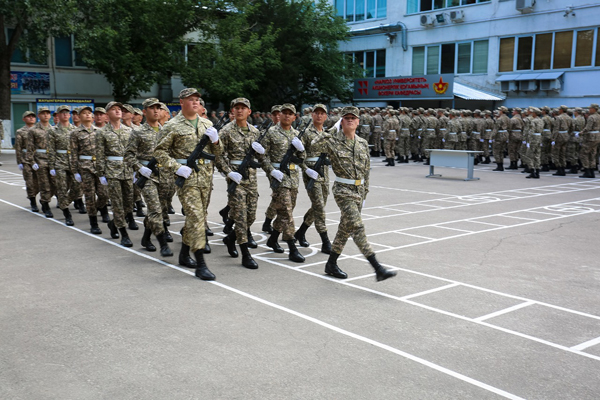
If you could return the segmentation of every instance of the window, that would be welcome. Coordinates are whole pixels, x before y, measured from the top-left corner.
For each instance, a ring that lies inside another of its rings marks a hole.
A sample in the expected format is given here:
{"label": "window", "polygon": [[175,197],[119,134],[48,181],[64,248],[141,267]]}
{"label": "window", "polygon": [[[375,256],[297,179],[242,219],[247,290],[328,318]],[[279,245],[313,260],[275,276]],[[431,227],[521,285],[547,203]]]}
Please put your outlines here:
{"label": "window", "polygon": [[[34,65],[47,65],[46,60],[42,60],[44,63],[39,63],[29,56],[29,52],[23,53],[22,49],[16,48],[11,58],[10,63],[19,63],[26,64],[28,63]],[[14,32],[14,29],[7,29],[7,44]]]}
{"label": "window", "polygon": [[425,56],[425,47],[413,47],[412,70],[412,75],[419,75],[423,74],[424,68],[425,62],[424,64]]}
{"label": "window", "polygon": [[531,69],[532,55],[533,37],[529,36],[530,37],[519,37],[518,40],[517,63],[517,70],[527,70]]}
{"label": "window", "polygon": [[375,51],[370,51],[347,53],[348,60],[359,65],[364,71],[364,76],[368,78],[375,77],[386,77],[386,50],[377,50]]}
{"label": "window", "polygon": [[583,31],[578,31],[577,34],[576,55],[575,58],[575,67],[586,66],[592,66],[592,56],[594,36],[594,30],[585,30]]}
{"label": "window", "polygon": [[[441,47],[441,64],[440,73],[454,73],[455,65],[456,44],[442,44]],[[432,73],[438,73],[437,72]]]}
{"label": "window", "polygon": [[426,74],[437,74],[439,69],[439,52],[440,46],[431,46],[427,48],[427,69]]}
{"label": "window", "polygon": [[412,72],[413,75],[446,73],[459,74],[474,74],[487,73],[488,67],[488,40],[470,41],[471,42],[451,43],[438,45],[413,47]]}
{"label": "window", "polygon": [[514,58],[515,38],[514,37],[510,38],[502,38],[500,41],[499,69],[499,72],[504,72],[513,71],[514,62]]}
{"label": "window", "polygon": [[407,13],[410,14],[435,10],[460,6],[484,3],[489,3],[491,0],[407,0]]}
{"label": "window", "polygon": [[473,41],[473,74],[486,74],[488,71],[488,50],[489,44],[488,40],[483,40],[479,41]]}
{"label": "window", "polygon": [[553,63],[553,68],[570,68],[571,64],[572,54],[573,31],[568,31],[566,32],[557,32],[555,35],[554,56]]}
{"label": "window", "polygon": [[335,0],[335,7],[337,15],[343,17],[348,22],[358,22],[370,19],[379,18],[385,18],[387,14],[387,0]]}
{"label": "window", "polygon": [[58,37],[54,38],[55,65],[62,67],[84,67],[85,65],[80,55],[75,51],[74,46],[74,40],[73,36],[69,36],[65,37]]}
{"label": "window", "polygon": [[536,35],[535,42],[535,46],[534,69],[537,70],[550,69],[551,67],[552,44],[553,36],[550,32],[547,34],[542,34]]}
{"label": "window", "polygon": [[458,74],[465,73],[469,73],[471,69],[471,42],[458,44],[457,72]]}

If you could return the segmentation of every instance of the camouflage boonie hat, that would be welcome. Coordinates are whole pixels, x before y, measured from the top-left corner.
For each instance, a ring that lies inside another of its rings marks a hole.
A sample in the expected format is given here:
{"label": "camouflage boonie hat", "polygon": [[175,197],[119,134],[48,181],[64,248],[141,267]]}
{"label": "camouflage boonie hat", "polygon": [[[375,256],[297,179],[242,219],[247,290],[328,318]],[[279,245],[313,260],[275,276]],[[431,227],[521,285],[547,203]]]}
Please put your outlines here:
{"label": "camouflage boonie hat", "polygon": [[341,116],[343,117],[349,114],[351,114],[359,118],[359,111],[357,107],[351,106],[346,106],[348,107],[344,107],[341,112]]}
{"label": "camouflage boonie hat", "polygon": [[78,109],[78,113],[80,113],[84,111],[84,110],[88,110],[92,113],[94,113],[94,111],[91,106],[84,106],[79,108]]}
{"label": "camouflage boonie hat", "polygon": [[134,114],[140,115],[144,115],[143,114],[142,110],[138,108],[134,108]]}
{"label": "camouflage boonie hat", "polygon": [[56,110],[56,113],[59,113],[65,110],[69,111],[70,113],[70,107],[67,105],[63,105],[59,106]]}
{"label": "camouflage boonie hat", "polygon": [[102,113],[106,114],[106,109],[102,107],[96,107],[94,111],[94,113]]}
{"label": "camouflage boonie hat", "polygon": [[145,100],[144,100],[142,104],[143,108],[148,108],[154,106],[152,105],[160,104],[160,103],[159,99],[155,98],[149,98]]}
{"label": "camouflage boonie hat", "polygon": [[196,94],[200,97],[202,96],[196,88],[186,88],[182,90],[181,90],[179,94],[179,99],[183,99],[191,96],[195,94]]}
{"label": "camouflage boonie hat", "polygon": [[123,104],[122,108],[126,111],[133,114],[134,112],[134,110],[132,106],[128,104]]}
{"label": "camouflage boonie hat", "polygon": [[598,110],[600,107],[598,104],[594,103],[593,103],[588,107],[591,108],[595,108],[593,109]]}
{"label": "camouflage boonie hat", "polygon": [[476,109],[472,112],[476,115],[480,115],[481,114],[481,110],[477,109]]}
{"label": "camouflage boonie hat", "polygon": [[281,112],[285,111],[283,110],[288,110],[294,113],[294,114],[296,113],[296,109],[294,105],[289,103],[286,103],[281,106]]}
{"label": "camouflage boonie hat", "polygon": [[35,116],[36,114],[34,112],[29,110],[30,111],[25,111],[22,116],[22,120],[23,119],[28,116],[31,115]]}
{"label": "camouflage boonie hat", "polygon": [[271,107],[271,113],[277,112],[281,112],[281,106],[279,105],[275,105]]}
{"label": "camouflage boonie hat", "polygon": [[42,113],[43,112],[47,112],[51,113],[50,112],[49,108],[44,106],[45,107],[40,107],[38,110],[38,114]]}
{"label": "camouflage boonie hat", "polygon": [[237,104],[241,104],[249,108],[249,109],[251,108],[251,104],[249,100],[245,98],[239,97],[240,98],[235,98],[235,99],[231,101],[231,108],[235,107]]}
{"label": "camouflage boonie hat", "polygon": [[111,101],[113,102],[109,102],[106,107],[106,111],[109,111],[112,107],[117,106],[118,106],[122,109],[123,108],[123,104],[119,102],[115,101]]}
{"label": "camouflage boonie hat", "polygon": [[493,113],[489,110],[484,110],[483,113],[485,115],[490,115]]}
{"label": "camouflage boonie hat", "polygon": [[327,107],[323,104],[319,103],[314,106],[312,112],[314,112],[318,109],[322,109],[326,114],[327,112]]}

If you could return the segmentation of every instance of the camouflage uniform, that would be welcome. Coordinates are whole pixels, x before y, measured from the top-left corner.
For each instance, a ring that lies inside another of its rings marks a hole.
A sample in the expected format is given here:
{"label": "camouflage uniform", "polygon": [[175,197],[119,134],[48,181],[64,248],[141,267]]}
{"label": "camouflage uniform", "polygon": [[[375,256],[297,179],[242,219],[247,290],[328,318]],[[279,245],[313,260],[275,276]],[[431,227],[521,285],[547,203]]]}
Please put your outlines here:
{"label": "camouflage uniform", "polygon": [[[472,134],[473,144],[474,150],[478,151],[482,151],[487,146],[487,142],[483,138],[485,127],[485,120],[481,116],[481,112],[475,117],[473,119],[473,130]],[[479,153],[476,158],[480,157]]]}
{"label": "camouflage uniform", "polygon": [[125,216],[133,212],[133,170],[124,163],[125,148],[129,140],[132,130],[122,123],[117,130],[109,123],[96,134],[97,147],[97,155],[96,153],[98,174],[101,177],[106,177],[108,184],[109,197],[111,201],[113,213],[114,225],[119,229],[126,227],[126,221]]}
{"label": "camouflage uniform", "polygon": [[508,131],[510,124],[510,119],[503,113],[495,122],[493,137],[493,153],[496,163],[500,166],[502,166],[504,157],[504,152],[506,148],[508,140]]}
{"label": "camouflage uniform", "polygon": [[360,133],[359,135],[364,139],[368,141],[371,134],[371,128],[372,118],[369,112],[365,112],[361,115],[360,120],[360,130],[359,128]]}
{"label": "camouflage uniform", "polygon": [[[198,116],[197,128],[180,113],[165,124],[162,129],[162,137],[155,149],[154,155],[157,159],[166,173],[174,173],[183,165],[187,165],[187,157],[192,153],[203,136],[206,129],[212,126],[210,120]],[[200,172],[195,172],[191,166],[193,172],[185,181],[183,187],[176,190],[185,214],[185,224],[183,230],[182,241],[194,252],[204,249],[206,245],[206,214],[205,199],[206,188],[210,189],[212,182],[212,170],[209,175],[207,168],[200,168]],[[221,154],[222,150],[221,142],[208,144],[206,150],[217,156]],[[205,160],[201,158],[198,162],[199,168],[204,165]]]}
{"label": "camouflage uniform", "polygon": [[[319,176],[314,182],[312,190],[307,190],[308,196],[311,202],[311,206],[304,216],[303,222],[310,227],[314,221],[316,230],[320,234],[327,232],[325,208],[329,194],[329,166],[323,166],[324,177]],[[313,141],[324,134],[324,131],[317,131],[313,124],[305,132],[301,140],[305,146],[306,158],[302,168],[304,169],[309,168],[314,169],[314,165],[321,153],[327,153],[327,149],[318,145],[312,146]],[[302,175],[305,186],[307,185],[310,179],[304,172]]]}
{"label": "camouflage uniform", "polygon": [[27,197],[31,199],[36,197],[39,192],[39,189],[37,179],[37,172],[32,169],[31,165],[26,156],[27,150],[27,140],[29,128],[25,126],[16,131],[15,144],[15,151],[17,164],[21,164],[23,167],[22,171],[24,180],[25,180]]}
{"label": "camouflage uniform", "polygon": [[371,140],[372,148],[375,153],[381,152],[382,148],[382,144],[381,143],[382,137],[383,119],[379,112],[375,112],[372,117],[371,128],[372,135],[371,136]]}
{"label": "camouflage uniform", "polygon": [[73,174],[80,174],[82,181],[82,187],[85,198],[86,207],[90,216],[96,216],[98,210],[104,208],[108,201],[108,192],[106,187],[100,184],[99,177],[96,168],[96,135],[99,129],[92,126],[88,130],[83,124],[71,132],[70,141],[70,146],[71,150],[70,157],[70,163]]}
{"label": "camouflage uniform", "polygon": [[411,151],[416,161],[421,153],[421,145],[422,137],[421,139],[422,129],[422,125],[423,121],[421,119],[418,115],[418,111],[414,110],[412,116],[410,128],[411,142]]}
{"label": "camouflage uniform", "polygon": [[510,128],[508,150],[509,159],[514,166],[514,169],[516,169],[519,158],[519,149],[522,143],[522,139],[523,133],[524,123],[520,114],[515,114],[510,120]]}
{"label": "camouflage uniform", "polygon": [[556,118],[554,125],[554,129],[552,137],[553,144],[552,149],[552,160],[556,167],[560,167],[562,168],[566,167],[566,154],[567,144],[572,131],[572,119],[564,112]]}
{"label": "camouflage uniform", "polygon": [[519,149],[519,153],[521,158],[521,163],[529,168],[531,167],[530,162],[528,155],[529,151],[528,150],[527,144],[530,143],[531,137],[531,123],[533,119],[533,112],[529,112],[529,114],[523,118],[522,117],[523,122],[522,139],[521,144]]}
{"label": "camouflage uniform", "polygon": [[382,133],[384,140],[384,151],[386,159],[394,160],[394,149],[396,142],[397,136],[399,133],[400,129],[398,120],[392,115],[393,111],[390,110],[388,115],[385,119],[383,123],[382,129]]}
{"label": "camouflage uniform", "polygon": [[406,111],[399,117],[400,124],[400,128],[397,145],[396,151],[400,157],[405,157],[406,162],[410,156],[410,132],[411,118],[407,115]]}
{"label": "camouflage uniform", "polygon": [[586,121],[580,110],[576,116],[573,121],[573,132],[569,139],[569,143],[567,147],[567,157],[573,167],[578,165],[579,155],[579,151],[581,139],[580,133],[586,125]]}
{"label": "camouflage uniform", "polygon": [[458,142],[458,134],[462,131],[462,127],[456,115],[456,111],[452,111],[453,117],[449,121],[446,135],[444,139],[444,149],[451,150],[456,150]]}
{"label": "camouflage uniform", "polygon": [[438,133],[437,135],[435,144],[435,148],[439,149],[443,149],[444,145],[442,139],[444,139],[445,138],[448,131],[449,118],[446,116],[442,114],[443,115],[438,115]]}
{"label": "camouflage uniform", "polygon": [[491,117],[491,113],[489,111],[485,111],[486,114],[484,120],[484,126],[481,135],[483,140],[482,146],[483,156],[486,157],[486,164],[489,164],[490,150],[490,143],[492,143],[492,139],[494,127],[494,121]]}
{"label": "camouflage uniform", "polygon": [[37,164],[39,168],[36,172],[38,185],[40,192],[40,201],[44,203],[49,203],[51,200],[55,192],[54,178],[49,174],[49,170],[47,152],[47,141],[48,133],[52,128],[52,126],[44,127],[38,121],[28,132],[27,148],[26,157],[27,161],[33,166],[33,164]]}
{"label": "camouflage uniform", "polygon": [[551,160],[551,153],[552,147],[551,145],[552,137],[553,119],[548,114],[544,114],[542,118],[544,125],[542,133],[542,140],[541,159],[541,163],[543,167],[544,165],[546,170]]}
{"label": "camouflage uniform", "polygon": [[534,111],[531,120],[529,127],[529,131],[527,145],[527,164],[529,168],[538,173],[541,167],[542,132],[544,128],[544,122]]}
{"label": "camouflage uniform", "polygon": [[422,146],[427,158],[429,159],[431,153],[425,149],[435,149],[435,143],[437,134],[438,120],[432,114],[428,113],[424,120],[423,130],[422,139],[423,137],[423,142]]}
{"label": "camouflage uniform", "polygon": [[59,208],[63,210],[67,208],[71,202],[82,198],[82,194],[81,185],[74,178],[70,164],[70,142],[71,132],[76,128],[70,124],[66,127],[59,124],[53,127],[48,133],[48,137],[47,150],[49,169],[56,171],[55,179],[56,193],[59,203]]}
{"label": "camouflage uniform", "polygon": [[598,146],[600,143],[600,116],[596,105],[596,112],[589,115],[585,127],[581,130],[580,135],[582,139],[580,154],[580,158],[584,168],[589,169],[593,171],[596,167],[596,155]]}

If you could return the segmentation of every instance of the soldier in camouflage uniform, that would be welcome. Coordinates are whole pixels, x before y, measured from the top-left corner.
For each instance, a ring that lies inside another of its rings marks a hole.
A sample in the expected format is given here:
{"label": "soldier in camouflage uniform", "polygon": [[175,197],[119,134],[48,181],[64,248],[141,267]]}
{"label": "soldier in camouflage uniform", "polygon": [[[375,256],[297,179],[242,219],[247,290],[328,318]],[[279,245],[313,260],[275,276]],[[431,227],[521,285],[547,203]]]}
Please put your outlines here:
{"label": "soldier in camouflage uniform", "polygon": [[521,164],[519,167],[524,169],[523,173],[530,173],[530,160],[528,159],[527,148],[527,143],[529,143],[530,137],[530,127],[533,116],[529,108],[522,110],[518,107],[514,109],[521,110],[521,115],[523,123],[521,142],[518,152],[520,156],[521,160]]}
{"label": "soldier in camouflage uniform", "polygon": [[422,130],[422,122],[423,122],[419,116],[419,112],[416,109],[412,111],[411,125],[410,126],[411,148],[412,158],[414,162],[422,161],[421,154],[421,144],[422,140],[421,136]]}
{"label": "soldier in camouflage uniform", "polygon": [[449,150],[455,150],[458,142],[458,135],[462,128],[460,123],[458,119],[459,112],[456,110],[451,110],[449,116],[449,120],[446,134],[443,139],[444,149]]}
{"label": "soldier in camouflage uniform", "polygon": [[23,175],[26,185],[26,191],[27,197],[30,201],[31,210],[34,212],[38,212],[39,210],[37,206],[36,197],[39,192],[37,180],[37,173],[33,169],[26,156],[27,150],[27,143],[28,131],[36,124],[36,114],[32,111],[25,111],[22,118],[26,125],[16,131],[15,140],[15,152],[17,164]]}
{"label": "soldier in camouflage uniform", "polygon": [[312,118],[312,123],[306,131],[301,139],[306,151],[306,158],[302,167],[304,172],[302,176],[306,188],[311,178],[313,181],[313,186],[311,190],[307,189],[307,193],[311,202],[311,206],[304,216],[303,222],[294,235],[301,246],[306,247],[310,245],[305,236],[306,232],[314,221],[315,227],[321,238],[322,244],[321,251],[326,254],[329,254],[331,250],[331,244],[327,233],[325,207],[329,193],[329,184],[328,165],[323,166],[323,176],[313,169],[315,165],[322,153],[326,153],[326,149],[319,146],[312,146],[312,143],[315,139],[324,134],[324,123],[327,117],[327,107],[323,104],[317,104],[313,107]]}
{"label": "soldier in camouflage uniform", "polygon": [[333,171],[336,176],[332,191],[336,202],[341,212],[340,222],[325,269],[325,273],[340,279],[346,279],[348,275],[338,267],[337,261],[350,235],[357,246],[375,270],[377,279],[379,281],[395,276],[396,272],[388,270],[379,263],[367,239],[361,213],[369,189],[370,160],[367,142],[356,134],[359,123],[359,113],[357,107],[345,107],[342,111],[342,122],[340,131],[333,129],[315,139],[312,144],[314,146],[319,145],[326,149],[330,157]]}
{"label": "soldier in camouflage uniform", "polygon": [[144,115],[142,110],[138,108],[134,108],[134,114],[132,120],[133,128],[136,129],[140,128],[142,125],[141,123],[143,119]]}
{"label": "soldier in camouflage uniform", "polygon": [[[276,215],[276,212],[273,206],[273,199],[272,197],[270,203],[265,213],[265,221],[262,226],[262,231],[271,234],[273,230],[271,224]],[[274,126],[278,125],[280,120],[281,114],[281,105],[276,105],[271,108],[271,114]],[[269,175],[267,175],[269,180],[271,179]]]}
{"label": "soldier in camouflage uniform", "polygon": [[[157,251],[151,240],[151,234],[155,235],[159,243],[161,256],[165,257],[173,255],[166,238],[158,192],[159,179],[160,171],[158,174],[147,166],[153,157],[154,150],[158,141],[160,127],[158,122],[160,109],[159,99],[149,98],[143,102],[144,109],[146,116],[146,122],[138,129],[133,130],[131,134],[125,150],[125,160],[127,167],[133,169],[138,175],[147,178],[146,183],[141,191],[148,208],[148,212],[144,220],[144,232],[141,244],[149,251]],[[155,170],[158,172],[158,165]]]}
{"label": "soldier in camouflage uniform", "polygon": [[[212,175],[207,176],[206,171],[202,169],[198,173],[191,167],[187,165],[187,159],[205,134],[210,140],[206,150],[218,157],[222,151],[222,146],[218,137],[218,133],[210,121],[199,116],[200,106],[200,93],[194,88],[186,88],[181,91],[179,96],[182,109],[180,113],[162,127],[162,137],[155,150],[154,155],[166,173],[172,172],[185,179],[184,186],[176,190],[185,214],[185,223],[182,233],[183,246],[179,262],[186,266],[196,268],[196,276],[203,280],[214,280],[215,276],[208,268],[204,260],[203,252],[206,245],[206,212],[204,195],[206,187],[210,187],[212,183]],[[189,256],[190,248],[196,258],[196,263]],[[203,164],[202,158],[197,161],[199,167]]]}
{"label": "soldier in camouflage uniform", "polygon": [[530,107],[528,118],[531,118],[528,129],[527,142],[526,146],[527,150],[527,160],[530,170],[530,174],[525,178],[531,178],[538,179],[540,178],[539,174],[541,166],[542,133],[544,126],[544,122],[541,118],[542,112],[538,107]]}
{"label": "soldier in camouflage uniform", "polygon": [[404,107],[401,107],[400,110],[401,113],[399,117],[399,130],[398,139],[396,147],[396,152],[398,155],[397,161],[400,163],[408,163],[410,156],[410,131],[411,119],[408,115],[408,108]]}
{"label": "soldier in camouflage uniform", "polygon": [[569,139],[573,131],[572,125],[574,120],[568,116],[566,112],[569,107],[562,105],[559,108],[559,114],[554,123],[553,128],[551,146],[552,144],[552,160],[557,169],[557,173],[552,175],[565,176],[566,174],[566,152]]}
{"label": "soldier in camouflage uniform", "polygon": [[438,122],[437,118],[433,114],[433,109],[430,108],[425,111],[423,130],[422,139],[423,137],[423,150],[425,154],[426,158],[424,165],[430,165],[430,152],[425,149],[435,149],[435,143],[437,135],[437,130]]}
{"label": "soldier in camouflage uniform", "polygon": [[382,152],[382,136],[383,118],[378,107],[377,107],[372,110],[371,135],[371,140],[372,150],[371,155],[374,157],[379,157]]}
{"label": "soldier in camouflage uniform", "polygon": [[104,127],[106,125],[107,121],[106,111],[105,108],[101,107],[97,107],[93,110],[94,112],[94,126],[99,129]]}
{"label": "soldier in camouflage uniform", "polygon": [[133,218],[133,171],[124,162],[125,149],[131,134],[131,129],[121,123],[122,104],[114,101],[108,104],[106,110],[110,122],[96,134],[97,148],[97,162],[96,166],[101,183],[108,187],[113,213],[113,218],[108,224],[112,238],[118,238],[121,234],[121,245],[129,248],[133,245],[128,235],[126,227],[128,222],[129,229],[134,230],[138,229]]}
{"label": "soldier in camouflage uniform", "polygon": [[80,127],[72,131],[70,137],[70,165],[74,178],[77,182],[81,183],[84,195],[91,227],[90,232],[94,234],[101,234],[102,232],[98,225],[97,216],[97,212],[100,211],[104,222],[110,222],[107,208],[108,194],[106,187],[101,184],[96,169],[96,133],[99,130],[92,125],[93,116],[91,107],[87,106],[80,108],[79,114],[81,121]]}
{"label": "soldier in camouflage uniform", "polygon": [[296,149],[294,153],[297,158],[304,159],[304,147],[301,140],[297,138],[298,132],[292,128],[292,123],[295,119],[296,110],[293,104],[284,104],[281,108],[281,113],[279,125],[270,128],[262,143],[265,149],[265,155],[262,165],[267,174],[279,182],[278,187],[273,189],[272,194],[273,200],[271,204],[277,214],[273,224],[273,231],[267,242],[267,246],[271,247],[277,254],[285,251],[278,245],[278,238],[281,233],[289,248],[289,260],[296,262],[304,262],[304,258],[296,248],[294,236],[295,230],[293,216],[293,211],[295,207],[299,183],[299,175],[298,166],[290,162],[289,167],[290,172],[289,176],[280,171],[280,163],[291,145]]}
{"label": "soldier in camouflage uniform", "polygon": [[435,143],[435,149],[443,149],[444,147],[443,139],[446,137],[448,127],[449,119],[445,114],[445,111],[442,109],[438,109],[437,112],[438,126],[437,131],[437,135]]}
{"label": "soldier in camouflage uniform", "polygon": [[[158,189],[159,199],[161,206],[161,212],[165,229],[165,234],[168,242],[173,242],[173,239],[167,227],[170,226],[170,221],[169,214],[175,214],[175,211],[172,206],[172,200],[176,192],[175,178],[175,174],[171,173],[167,173],[165,174],[160,174],[159,179],[159,185]],[[160,117],[159,124],[160,127],[158,137],[158,141],[160,141],[162,137],[162,124],[160,123],[164,118],[164,113],[163,106],[166,107],[163,103],[160,103],[161,110],[159,112]]]}
{"label": "soldier in camouflage uniform", "polygon": [[[473,146],[473,150],[478,151],[483,151],[484,143],[483,135],[485,127],[485,121],[482,116],[482,112],[477,108],[473,113],[473,130],[472,134]],[[475,165],[479,164],[479,162],[483,161],[481,154],[476,154],[474,162]],[[485,144],[487,145],[487,141]]]}
{"label": "soldier in camouflage uniform", "polygon": [[483,113],[484,120],[483,129],[481,135],[483,142],[481,142],[484,160],[482,160],[482,164],[491,164],[490,151],[490,146],[492,142],[492,138],[494,126],[494,121],[491,116],[491,111],[485,110],[481,113]]}
{"label": "soldier in camouflage uniform", "polygon": [[368,141],[371,134],[371,126],[372,118],[368,110],[364,109],[361,109],[360,125],[360,129],[359,136]]}
{"label": "soldier in camouflage uniform", "polygon": [[510,120],[506,114],[508,110],[505,106],[501,106],[498,110],[498,117],[495,122],[493,137],[493,152],[497,168],[492,171],[504,171],[503,160],[508,140],[508,130],[510,126]]}
{"label": "soldier in camouflage uniform", "polygon": [[33,126],[28,132],[26,159],[31,165],[36,174],[40,192],[40,202],[42,206],[42,210],[47,218],[53,217],[49,204],[55,192],[54,179],[50,174],[48,165],[47,150],[47,137],[48,133],[52,127],[49,122],[51,114],[47,107],[40,107],[38,111],[38,117],[40,121]]}
{"label": "soldier in camouflage uniform", "polygon": [[585,172],[580,178],[595,178],[595,171],[597,164],[596,154],[600,140],[600,116],[598,112],[599,108],[598,104],[593,103],[589,107],[589,116],[585,126],[580,133],[580,137],[582,138],[580,154],[580,158]]}
{"label": "soldier in camouflage uniform", "polygon": [[395,166],[395,158],[394,150],[400,129],[399,125],[399,121],[395,118],[394,114],[394,110],[387,110],[387,116],[383,123],[382,133],[384,140],[384,152],[386,159],[383,161],[387,161],[386,166]]}
{"label": "soldier in camouflage uniform", "polygon": [[522,143],[524,124],[521,114],[521,109],[518,107],[512,109],[513,116],[510,120],[509,141],[508,146],[508,153],[510,161],[510,165],[506,169],[513,170],[518,169],[519,153],[519,149]]}
{"label": "soldier in camouflage uniform", "polygon": [[570,163],[570,171],[567,173],[573,174],[577,174],[579,171],[579,149],[581,140],[580,133],[586,125],[586,121],[583,115],[583,110],[579,107],[574,108],[574,117],[572,127],[573,131],[569,138],[569,142],[567,146],[567,158]]}
{"label": "soldier in camouflage uniform", "polygon": [[551,109],[547,106],[545,106],[541,109],[542,113],[542,120],[544,125],[542,133],[542,138],[541,161],[542,167],[541,171],[546,172],[550,171],[551,152],[552,148],[551,144],[552,138],[553,118],[549,114]]}
{"label": "soldier in camouflage uniform", "polygon": [[[133,107],[129,104],[123,104],[122,111],[121,123],[132,130],[137,128],[137,126],[133,124],[133,119],[135,111]],[[145,217],[145,213],[143,211],[144,204],[141,195],[141,191],[137,185],[133,185],[133,191],[134,211],[136,212],[136,216],[141,217]]]}

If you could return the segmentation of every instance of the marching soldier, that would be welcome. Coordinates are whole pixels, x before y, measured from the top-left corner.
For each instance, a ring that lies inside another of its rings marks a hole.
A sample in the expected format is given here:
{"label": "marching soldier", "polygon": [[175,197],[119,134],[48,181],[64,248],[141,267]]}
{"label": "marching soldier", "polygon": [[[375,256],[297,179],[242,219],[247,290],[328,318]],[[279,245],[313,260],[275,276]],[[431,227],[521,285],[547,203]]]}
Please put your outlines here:
{"label": "marching soldier", "polygon": [[371,131],[372,133],[371,138],[372,150],[371,155],[374,157],[380,157],[382,150],[382,146],[381,142],[382,138],[382,133],[383,119],[380,113],[381,109],[377,107],[372,110],[372,114]]}
{"label": "marching soldier", "polygon": [[360,132],[359,136],[368,141],[371,134],[371,126],[372,118],[368,110],[363,108],[362,110],[361,108],[360,127]]}
{"label": "marching soldier", "polygon": [[532,106],[528,117],[531,117],[526,147],[527,149],[527,164],[530,169],[530,174],[525,178],[533,178],[538,179],[540,178],[539,174],[541,166],[542,133],[544,126],[544,122],[541,118],[542,113],[540,109]]}
{"label": "marching soldier", "polygon": [[455,150],[458,143],[458,134],[462,131],[462,127],[458,119],[459,112],[456,110],[451,110],[449,116],[449,121],[446,135],[443,140],[444,144],[444,149],[451,150]]}
{"label": "marching soldier", "polygon": [[105,126],[107,121],[106,112],[105,108],[101,107],[96,107],[93,112],[94,114],[94,123],[95,127],[100,129],[104,127]]}
{"label": "marching soldier", "polygon": [[384,121],[382,131],[384,139],[384,151],[387,163],[386,166],[395,166],[395,157],[394,150],[396,142],[400,129],[398,120],[394,116],[394,110],[388,110],[388,115]]}
{"label": "marching soldier", "polygon": [[508,153],[510,161],[510,165],[506,169],[513,170],[518,169],[518,165],[519,155],[518,151],[522,143],[522,133],[524,125],[521,115],[521,108],[516,107],[512,109],[513,116],[510,120],[510,127],[508,149]]}
{"label": "marching soldier", "polygon": [[541,161],[542,167],[541,171],[546,172],[550,171],[549,165],[551,160],[551,155],[552,145],[551,147],[552,137],[553,119],[549,114],[551,109],[547,106],[545,106],[541,109],[542,113],[542,120],[544,125],[542,133],[542,138]]}
{"label": "marching soldier", "polygon": [[566,175],[565,169],[566,165],[566,154],[567,146],[572,130],[572,126],[573,120],[566,113],[568,107],[563,105],[559,106],[559,114],[555,121],[553,128],[554,128],[551,145],[552,145],[552,160],[558,171],[552,175],[562,176]]}
{"label": "marching soldier", "polygon": [[494,121],[492,117],[492,114],[490,110],[483,111],[484,117],[484,125],[483,130],[481,134],[483,141],[482,146],[484,161],[482,161],[482,164],[491,164],[490,151],[490,146],[492,142],[492,138],[494,127]]}
{"label": "marching soldier", "polygon": [[567,147],[567,153],[568,161],[570,161],[570,171],[567,173],[573,174],[577,174],[579,171],[579,150],[581,138],[580,133],[586,125],[586,121],[583,115],[582,109],[579,107],[574,108],[574,115],[575,117],[573,121],[573,131],[569,138],[569,143]]}
{"label": "marching soldier", "polygon": [[15,140],[15,152],[17,164],[20,170],[22,171],[26,186],[26,191],[27,197],[30,201],[31,210],[34,212],[39,212],[39,208],[37,206],[36,197],[39,192],[39,189],[37,181],[37,176],[26,156],[27,150],[27,143],[28,131],[36,124],[36,114],[32,111],[27,111],[23,113],[22,119],[26,125],[16,131]]}
{"label": "marching soldier", "polygon": [[[474,150],[479,151],[484,151],[487,146],[488,148],[488,142],[483,139],[485,128],[485,120],[483,119],[481,111],[477,108],[473,113],[474,116],[473,121],[473,130],[472,134],[473,144]],[[482,155],[478,153],[475,157],[475,165],[477,165],[480,161],[483,162]]]}
{"label": "marching soldier", "polygon": [[504,105],[498,108],[498,118],[496,119],[493,137],[493,153],[497,167],[497,168],[492,171],[504,171],[503,163],[504,153],[509,139],[508,132],[510,125],[510,120],[506,114],[508,110]]}
{"label": "marching soldier", "polygon": [[132,120],[133,128],[136,129],[140,128],[141,127],[141,123],[143,119],[144,115],[142,110],[138,108],[134,108],[134,114]]}
{"label": "marching soldier", "polygon": [[596,155],[598,146],[600,143],[600,116],[598,113],[599,105],[594,103],[589,106],[589,116],[585,126],[580,133],[582,140],[581,144],[580,157],[585,173],[579,178],[595,178],[595,171],[597,164]]}
{"label": "marching soldier", "polygon": [[411,119],[408,115],[408,108],[402,106],[400,109],[401,114],[399,118],[399,125],[400,129],[398,137],[397,147],[396,151],[398,155],[397,161],[400,163],[408,163],[410,156],[410,131]]}
{"label": "marching soldier", "polygon": [[[270,203],[265,213],[265,220],[262,226],[262,231],[271,234],[272,232],[272,228],[271,224],[276,215],[276,211],[273,207],[273,198],[271,198]],[[273,125],[275,126],[279,124],[281,113],[281,105],[274,105],[271,109],[271,117],[273,121]],[[271,179],[269,176],[269,180]]]}
{"label": "marching soldier", "polygon": [[521,158],[521,163],[520,167],[524,168],[524,172],[523,170],[522,173],[530,173],[531,166],[531,162],[528,157],[528,149],[527,145],[530,140],[530,134],[531,122],[533,118],[534,113],[529,108],[522,110],[522,115],[523,125],[521,143],[520,147],[518,152]]}
{"label": "marching soldier", "polygon": [[423,142],[423,150],[425,154],[426,160],[425,165],[430,165],[430,152],[425,149],[434,149],[437,132],[438,120],[433,114],[433,109],[430,108],[425,111],[425,115],[423,128],[422,132]]}

